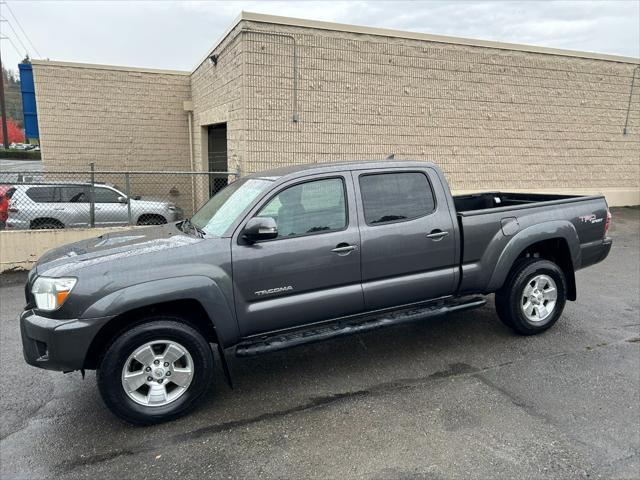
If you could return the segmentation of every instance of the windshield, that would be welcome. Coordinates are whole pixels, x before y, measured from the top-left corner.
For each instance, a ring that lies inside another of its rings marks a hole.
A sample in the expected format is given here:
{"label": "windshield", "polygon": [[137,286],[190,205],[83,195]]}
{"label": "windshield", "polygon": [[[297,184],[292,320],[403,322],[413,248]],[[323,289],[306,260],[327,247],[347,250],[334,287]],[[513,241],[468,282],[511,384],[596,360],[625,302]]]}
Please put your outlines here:
{"label": "windshield", "polygon": [[248,178],[238,180],[232,183],[214,195],[201,209],[197,211],[191,219],[192,224],[201,229],[208,235],[222,236],[226,230],[230,227],[240,214],[250,205],[252,201],[272,183],[270,180]]}

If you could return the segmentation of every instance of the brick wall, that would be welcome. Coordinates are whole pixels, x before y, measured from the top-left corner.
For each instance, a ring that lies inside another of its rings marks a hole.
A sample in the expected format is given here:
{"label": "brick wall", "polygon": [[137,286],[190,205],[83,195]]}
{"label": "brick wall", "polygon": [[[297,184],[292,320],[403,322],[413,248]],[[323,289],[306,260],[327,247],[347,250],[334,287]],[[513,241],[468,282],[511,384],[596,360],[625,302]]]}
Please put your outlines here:
{"label": "brick wall", "polygon": [[614,188],[637,191],[640,186],[640,77],[637,81],[629,118],[630,134],[622,135],[634,66],[627,63],[441,43],[245,21],[245,28],[293,35],[298,45],[298,91],[299,123],[291,122],[293,103],[293,42],[289,38],[251,33],[244,35],[247,76],[247,152],[242,164],[249,173],[280,165],[353,159],[383,159],[392,152],[397,158],[433,161],[442,167],[455,190],[506,189],[604,190]]}
{"label": "brick wall", "polygon": [[87,170],[89,162],[95,162],[96,169],[137,170],[183,170],[189,168],[189,146],[187,114],[183,109],[183,101],[190,99],[190,78],[188,74],[137,71],[133,69],[98,67],[40,62],[33,63],[43,164],[47,170]]}
{"label": "brick wall", "polygon": [[240,164],[244,156],[246,128],[244,104],[244,83],[243,76],[244,44],[242,36],[237,35],[237,31],[242,26],[238,25],[216,49],[219,64],[215,65],[207,58],[196,68],[191,77],[191,85],[194,108],[194,145],[197,169],[206,169],[208,165],[206,155],[207,149],[206,126],[220,123],[227,122],[227,140],[228,162],[229,168],[234,171]]}
{"label": "brick wall", "polygon": [[[227,121],[228,167],[250,173],[284,165],[357,159],[376,160],[395,154],[396,158],[433,161],[443,168],[454,191],[497,189],[586,193],[620,191],[626,195],[624,202],[640,203],[640,70],[637,75],[629,116],[629,134],[623,135],[634,63],[350,32],[302,25],[306,21],[277,24],[248,13],[212,51],[218,55],[217,66],[206,57],[190,75],[111,67],[34,62],[43,158],[46,169],[85,169],[91,160],[101,169],[190,169],[188,119],[182,101],[192,100],[194,169],[207,170],[207,126]],[[294,47],[297,52],[297,89],[294,89]],[[206,187],[196,193],[198,204],[207,194]]]}
{"label": "brick wall", "polygon": [[[171,73],[114,67],[77,65],[43,62],[34,62],[34,73],[43,164],[45,172],[66,171],[89,172],[89,162],[94,162],[96,170],[159,170],[190,170],[188,119],[182,103],[191,98],[189,74]],[[174,202],[190,214],[193,209],[192,184],[190,178],[162,176],[155,179],[139,175],[131,177],[131,194],[152,198],[160,198]],[[123,175],[96,175],[96,181],[109,183],[125,191]],[[49,177],[57,181],[88,181],[88,176],[56,174]]]}

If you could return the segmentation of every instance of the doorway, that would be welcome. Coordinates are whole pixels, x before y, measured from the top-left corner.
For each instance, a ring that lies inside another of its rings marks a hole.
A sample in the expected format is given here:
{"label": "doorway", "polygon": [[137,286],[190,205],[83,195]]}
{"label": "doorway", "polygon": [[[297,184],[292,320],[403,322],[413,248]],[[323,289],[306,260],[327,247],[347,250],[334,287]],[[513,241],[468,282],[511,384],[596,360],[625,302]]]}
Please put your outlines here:
{"label": "doorway", "polygon": [[[208,126],[208,170],[211,172],[228,172],[227,140],[227,122]],[[212,196],[228,184],[228,179],[227,175],[222,175],[218,176],[211,176],[209,183],[209,196]]]}

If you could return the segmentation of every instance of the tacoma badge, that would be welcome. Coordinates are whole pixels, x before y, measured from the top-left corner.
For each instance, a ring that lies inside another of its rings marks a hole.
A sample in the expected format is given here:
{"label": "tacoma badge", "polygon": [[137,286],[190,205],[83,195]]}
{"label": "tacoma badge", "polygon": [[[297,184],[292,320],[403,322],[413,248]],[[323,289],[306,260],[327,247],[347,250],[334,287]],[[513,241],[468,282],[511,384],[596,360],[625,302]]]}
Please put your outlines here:
{"label": "tacoma badge", "polygon": [[292,286],[285,286],[283,287],[278,287],[270,289],[264,290],[255,291],[254,294],[260,296],[273,294],[283,292],[294,290]]}

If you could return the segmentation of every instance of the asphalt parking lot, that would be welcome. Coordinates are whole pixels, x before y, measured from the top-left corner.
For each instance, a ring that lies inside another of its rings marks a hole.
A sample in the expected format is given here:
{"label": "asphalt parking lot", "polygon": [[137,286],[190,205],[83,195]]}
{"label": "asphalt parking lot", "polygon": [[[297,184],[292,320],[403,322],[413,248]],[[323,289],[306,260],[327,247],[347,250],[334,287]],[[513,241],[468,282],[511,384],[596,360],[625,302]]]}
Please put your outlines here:
{"label": "asphalt parking lot", "polygon": [[23,305],[23,274],[2,275],[0,283],[0,409],[0,478],[152,478],[370,478],[374,479],[509,478],[640,478],[640,209],[613,209],[614,246],[607,261],[578,273],[578,302],[569,302],[559,323],[544,335],[520,338],[501,325],[494,314],[493,301],[481,309],[409,326],[403,326],[254,358],[233,361],[235,390],[228,389],[219,370],[214,394],[192,415],[168,424],[143,428],[126,425],[107,412],[98,395],[94,373],[65,375],[27,367],[22,358],[17,316]]}
{"label": "asphalt parking lot", "polygon": [[42,172],[42,162],[39,160],[22,160],[0,159],[0,171],[5,172]]}

